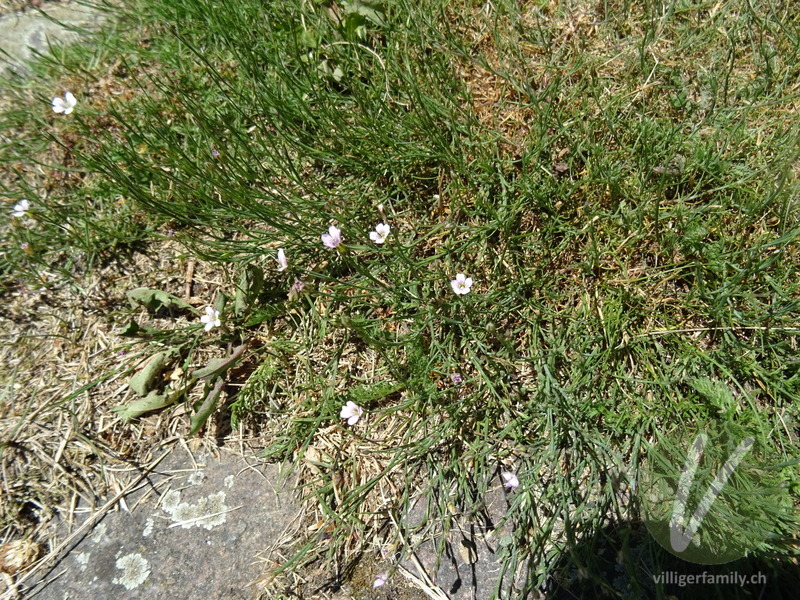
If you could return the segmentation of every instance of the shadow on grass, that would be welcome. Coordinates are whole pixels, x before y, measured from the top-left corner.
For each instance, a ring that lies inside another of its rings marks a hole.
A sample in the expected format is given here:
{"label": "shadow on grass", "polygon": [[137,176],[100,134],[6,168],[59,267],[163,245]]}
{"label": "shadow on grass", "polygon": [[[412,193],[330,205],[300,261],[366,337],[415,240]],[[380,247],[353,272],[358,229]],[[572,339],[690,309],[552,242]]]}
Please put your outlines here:
{"label": "shadow on grass", "polygon": [[669,553],[656,542],[640,520],[612,524],[570,547],[552,571],[552,585],[547,596],[550,600],[618,598],[641,599],[665,598],[698,599],[723,598],[727,600],[750,598],[789,599],[796,598],[800,584],[800,568],[794,558],[775,559],[753,556],[718,565],[705,565],[688,562]]}

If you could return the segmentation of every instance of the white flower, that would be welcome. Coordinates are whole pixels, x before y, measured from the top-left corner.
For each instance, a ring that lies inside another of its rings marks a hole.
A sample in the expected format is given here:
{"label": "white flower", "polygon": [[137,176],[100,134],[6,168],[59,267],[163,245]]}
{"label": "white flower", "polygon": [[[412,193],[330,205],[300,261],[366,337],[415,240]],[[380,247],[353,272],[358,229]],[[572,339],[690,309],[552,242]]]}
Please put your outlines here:
{"label": "white flower", "polygon": [[209,305],[205,310],[206,314],[200,317],[201,323],[205,323],[205,331],[209,331],[215,326],[219,327],[221,323],[219,316],[219,312]]}
{"label": "white flower", "polygon": [[377,588],[383,586],[387,581],[389,577],[388,573],[382,573],[377,575],[373,583],[373,588]]}
{"label": "white flower", "polygon": [[518,478],[514,473],[510,472],[502,472],[501,476],[504,481],[504,486],[508,488],[518,488],[520,484]]}
{"label": "white flower", "polygon": [[473,284],[473,280],[471,277],[467,277],[463,274],[459,273],[454,280],[451,280],[451,285],[455,293],[459,295],[464,295],[470,292],[470,289]]}
{"label": "white flower", "polygon": [[379,244],[383,244],[388,236],[390,232],[390,225],[383,223],[379,223],[381,224],[376,225],[375,230],[370,233],[370,239],[374,242]]}
{"label": "white flower", "polygon": [[363,409],[352,401],[348,401],[341,409],[340,416],[343,419],[347,419],[348,425],[355,425],[363,413]]}
{"label": "white flower", "polygon": [[322,234],[321,239],[323,243],[326,247],[332,248],[336,248],[342,242],[341,230],[334,226],[330,226],[327,234]]}
{"label": "white flower", "polygon": [[30,207],[30,202],[26,199],[21,199],[13,208],[12,216],[15,217],[20,218],[25,216]]}
{"label": "white flower", "polygon": [[278,266],[278,271],[282,271],[288,268],[288,263],[285,254],[284,250],[282,248],[278,250],[277,258]]}
{"label": "white flower", "polygon": [[73,110],[77,103],[75,96],[71,92],[67,91],[65,94],[63,99],[60,97],[54,97],[52,101],[52,107],[54,112],[58,113],[62,113],[66,115],[70,114]]}

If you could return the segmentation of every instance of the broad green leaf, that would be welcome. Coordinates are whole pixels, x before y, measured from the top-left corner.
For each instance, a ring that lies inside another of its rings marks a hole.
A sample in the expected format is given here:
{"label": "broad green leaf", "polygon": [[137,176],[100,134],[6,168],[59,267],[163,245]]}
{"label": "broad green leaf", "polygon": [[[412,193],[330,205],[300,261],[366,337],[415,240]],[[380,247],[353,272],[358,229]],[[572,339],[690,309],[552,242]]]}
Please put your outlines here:
{"label": "broad green leaf", "polygon": [[191,305],[173,295],[163,291],[149,288],[137,288],[127,292],[126,295],[132,307],[136,307],[142,305],[152,312],[157,312],[161,307],[168,308],[174,307],[177,308],[186,309],[197,312]]}
{"label": "broad green leaf", "polygon": [[202,403],[195,403],[195,411],[190,420],[190,430],[189,435],[194,435],[202,428],[216,407],[218,399],[225,384],[225,380],[219,377],[215,383],[214,387],[209,391]]}

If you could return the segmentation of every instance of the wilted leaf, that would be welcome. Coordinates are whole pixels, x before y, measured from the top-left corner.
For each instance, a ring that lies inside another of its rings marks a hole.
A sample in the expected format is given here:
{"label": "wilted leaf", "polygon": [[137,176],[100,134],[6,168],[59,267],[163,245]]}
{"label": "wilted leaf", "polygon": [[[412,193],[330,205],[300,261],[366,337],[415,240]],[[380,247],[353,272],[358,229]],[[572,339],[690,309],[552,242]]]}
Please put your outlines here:
{"label": "wilted leaf", "polygon": [[151,335],[157,331],[153,328],[148,326],[140,326],[135,320],[131,320],[119,331],[118,335],[126,337],[146,337]]}
{"label": "wilted leaf", "polygon": [[145,413],[163,408],[172,404],[183,391],[169,395],[159,394],[155,389],[145,397],[134,401],[127,404],[115,407],[112,410],[117,413],[120,417],[126,421],[136,418]]}
{"label": "wilted leaf", "polygon": [[169,308],[173,307],[177,308],[186,309],[196,312],[196,310],[189,304],[173,295],[163,291],[146,288],[137,288],[127,292],[126,295],[132,307],[136,307],[142,305],[152,312],[157,312],[161,307]]}
{"label": "wilted leaf", "polygon": [[564,162],[559,162],[554,165],[553,169],[556,176],[561,177],[569,173],[569,165]]}
{"label": "wilted leaf", "polygon": [[147,395],[152,389],[156,379],[164,369],[179,353],[174,349],[161,352],[154,355],[142,369],[129,379],[129,387],[135,391],[138,395],[143,396]]}
{"label": "wilted leaf", "polygon": [[195,379],[209,379],[213,377],[221,375],[236,364],[241,360],[248,344],[246,343],[234,349],[231,355],[227,357],[212,359],[205,367],[196,370],[191,373],[191,377]]}
{"label": "wilted leaf", "polygon": [[225,384],[225,380],[218,378],[213,388],[208,393],[205,399],[199,406],[195,405],[196,411],[190,420],[190,430],[189,435],[194,435],[201,429],[215,409],[218,399]]}
{"label": "wilted leaf", "polygon": [[462,539],[458,547],[459,553],[464,562],[468,564],[472,564],[476,563],[478,558],[475,544],[471,541],[466,539]]}

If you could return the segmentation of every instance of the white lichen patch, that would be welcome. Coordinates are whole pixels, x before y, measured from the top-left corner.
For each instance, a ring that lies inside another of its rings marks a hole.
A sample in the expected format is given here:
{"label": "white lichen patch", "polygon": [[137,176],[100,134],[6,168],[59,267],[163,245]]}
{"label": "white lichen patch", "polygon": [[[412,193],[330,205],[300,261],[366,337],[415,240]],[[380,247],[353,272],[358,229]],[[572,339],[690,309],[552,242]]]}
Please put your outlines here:
{"label": "white lichen patch", "polygon": [[235,477],[234,475],[229,475],[224,479],[224,483],[225,487],[229,489],[232,488],[234,483]]}
{"label": "white lichen patch", "polygon": [[205,472],[201,470],[193,473],[187,478],[188,485],[201,485],[205,481],[206,477]]}
{"label": "white lichen patch", "polygon": [[149,563],[141,554],[129,554],[120,558],[116,562],[116,567],[124,572],[121,576],[113,580],[113,584],[123,585],[126,589],[131,590],[145,582],[150,573]]}
{"label": "white lichen patch", "polygon": [[180,504],[181,498],[180,492],[176,490],[169,490],[163,497],[161,501],[161,505],[163,510],[170,513]]}
{"label": "white lichen patch", "polygon": [[99,523],[94,529],[92,537],[93,542],[97,544],[103,543],[108,541],[107,530],[107,525],[104,523]]}
{"label": "white lichen patch", "polygon": [[78,564],[81,571],[84,572],[87,568],[91,554],[88,552],[83,552],[76,555],[75,559]]}
{"label": "white lichen patch", "polygon": [[225,492],[221,491],[199,499],[195,504],[181,503],[175,505],[162,502],[162,507],[170,516],[174,523],[179,523],[183,529],[188,529],[195,526],[204,528],[208,530],[225,522],[228,508],[225,504]]}
{"label": "white lichen patch", "polygon": [[152,534],[154,523],[154,522],[153,518],[148,518],[145,523],[145,527],[142,533],[143,537],[148,537]]}

